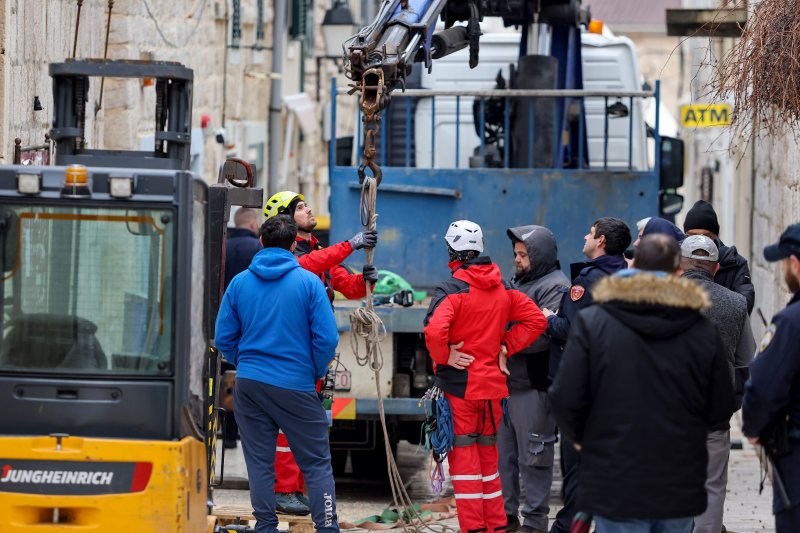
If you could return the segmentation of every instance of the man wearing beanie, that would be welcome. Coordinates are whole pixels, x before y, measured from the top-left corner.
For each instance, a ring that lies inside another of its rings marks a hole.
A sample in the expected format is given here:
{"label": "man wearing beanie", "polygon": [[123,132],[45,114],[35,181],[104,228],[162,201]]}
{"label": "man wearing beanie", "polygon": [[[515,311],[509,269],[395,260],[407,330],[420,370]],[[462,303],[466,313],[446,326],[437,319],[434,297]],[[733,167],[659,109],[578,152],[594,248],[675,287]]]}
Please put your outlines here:
{"label": "man wearing beanie", "polygon": [[719,269],[714,278],[716,283],[746,297],[748,313],[751,313],[754,306],[755,296],[755,290],[751,280],[751,276],[747,260],[739,254],[734,246],[726,246],[719,239],[719,225],[716,212],[711,204],[699,199],[687,213],[684,224],[684,230],[687,235],[703,235],[713,240],[719,251]]}

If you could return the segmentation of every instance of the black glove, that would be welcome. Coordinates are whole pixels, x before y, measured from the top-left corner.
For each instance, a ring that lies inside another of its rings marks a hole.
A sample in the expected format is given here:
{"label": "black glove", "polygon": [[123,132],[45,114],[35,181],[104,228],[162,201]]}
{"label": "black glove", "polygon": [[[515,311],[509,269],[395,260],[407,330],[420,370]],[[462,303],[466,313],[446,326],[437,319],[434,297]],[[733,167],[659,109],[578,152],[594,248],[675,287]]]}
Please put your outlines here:
{"label": "black glove", "polygon": [[366,230],[356,234],[348,241],[354,250],[359,250],[363,248],[374,248],[377,243],[378,237],[376,230]]}
{"label": "black glove", "polygon": [[378,281],[378,269],[373,265],[367,264],[362,268],[362,273],[364,281],[367,282],[374,283]]}

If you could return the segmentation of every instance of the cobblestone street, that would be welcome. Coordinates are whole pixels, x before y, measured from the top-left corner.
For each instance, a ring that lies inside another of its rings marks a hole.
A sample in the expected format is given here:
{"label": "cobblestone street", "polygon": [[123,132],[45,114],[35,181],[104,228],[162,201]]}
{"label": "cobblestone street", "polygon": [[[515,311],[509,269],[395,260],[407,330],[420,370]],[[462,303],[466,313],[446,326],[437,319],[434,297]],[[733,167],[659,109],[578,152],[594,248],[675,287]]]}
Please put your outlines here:
{"label": "cobblestone street", "polygon": [[[729,533],[774,532],[774,522],[771,510],[771,485],[767,479],[763,493],[759,495],[758,490],[761,471],[755,448],[744,441],[743,449],[732,449],[730,458],[728,492],[726,502],[724,523]],[[385,508],[392,505],[390,488],[384,482],[354,479],[351,475],[337,479],[337,502],[340,521],[355,522],[368,516],[381,513]],[[416,447],[404,442],[399,446],[399,466],[410,496],[418,503],[433,501],[427,470],[429,455]],[[240,447],[226,453],[226,476],[243,477],[246,473]],[[249,504],[248,493],[243,490],[217,490],[215,500],[216,504]],[[553,488],[550,516],[554,517],[560,506],[560,480],[557,473]],[[732,421],[732,440],[742,442],[738,413]],[[458,527],[457,520],[453,518],[435,523]],[[452,497],[452,487],[448,479],[444,497]]]}

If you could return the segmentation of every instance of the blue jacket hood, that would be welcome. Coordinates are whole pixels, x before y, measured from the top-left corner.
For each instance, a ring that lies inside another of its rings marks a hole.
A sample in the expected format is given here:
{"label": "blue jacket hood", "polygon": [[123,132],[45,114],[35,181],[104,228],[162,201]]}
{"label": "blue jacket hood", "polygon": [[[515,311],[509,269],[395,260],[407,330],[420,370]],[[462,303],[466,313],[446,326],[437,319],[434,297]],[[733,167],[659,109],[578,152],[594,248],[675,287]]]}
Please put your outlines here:
{"label": "blue jacket hood", "polygon": [[268,248],[258,252],[249,268],[234,277],[224,294],[216,320],[215,345],[228,361],[237,367],[237,378],[251,379],[289,390],[311,392],[315,390],[314,381],[325,376],[330,362],[334,357],[339,338],[337,324],[324,285],[316,275],[300,267],[298,261],[289,251],[277,248]]}
{"label": "blue jacket hood", "polygon": [[248,269],[264,280],[273,280],[281,278],[288,272],[296,268],[300,268],[298,261],[292,253],[287,250],[279,248],[265,248],[257,253],[254,257]]}

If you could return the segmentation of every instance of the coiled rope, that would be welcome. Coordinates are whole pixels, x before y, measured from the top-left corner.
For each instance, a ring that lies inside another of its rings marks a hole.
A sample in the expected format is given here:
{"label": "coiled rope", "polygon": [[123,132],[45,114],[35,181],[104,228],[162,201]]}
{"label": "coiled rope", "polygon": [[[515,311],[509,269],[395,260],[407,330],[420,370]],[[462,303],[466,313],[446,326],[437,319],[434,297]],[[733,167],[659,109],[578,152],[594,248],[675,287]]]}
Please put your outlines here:
{"label": "coiled rope", "polygon": [[[387,426],[381,388],[380,372],[383,366],[383,357],[380,345],[386,334],[386,327],[374,309],[371,284],[366,282],[366,302],[364,307],[357,308],[350,314],[351,334],[351,348],[359,365],[368,366],[374,371],[380,420],[383,433],[389,480],[394,505],[397,509],[405,532],[421,533],[425,531],[436,533],[454,533],[458,530],[443,524],[426,524],[418,509],[409,495],[403,482],[392,451]],[[376,230],[378,214],[376,210],[377,190],[377,182],[372,176],[366,176],[362,183],[360,199],[360,222],[365,229]],[[367,264],[373,265],[374,248],[365,248]],[[366,352],[362,355],[359,350],[360,340],[364,342]]]}
{"label": "coiled rope", "polygon": [[[383,361],[380,345],[386,334],[385,326],[374,310],[371,284],[366,282],[366,306],[355,309],[350,317],[351,331],[351,347],[359,366],[369,366],[374,372],[378,372],[382,369]],[[362,183],[360,198],[360,222],[365,229],[376,230],[378,216],[376,211],[377,185],[376,181],[373,177],[367,176]],[[365,248],[366,264],[373,265],[374,248]],[[359,339],[363,340],[366,347],[366,352],[362,356],[359,350]]]}

